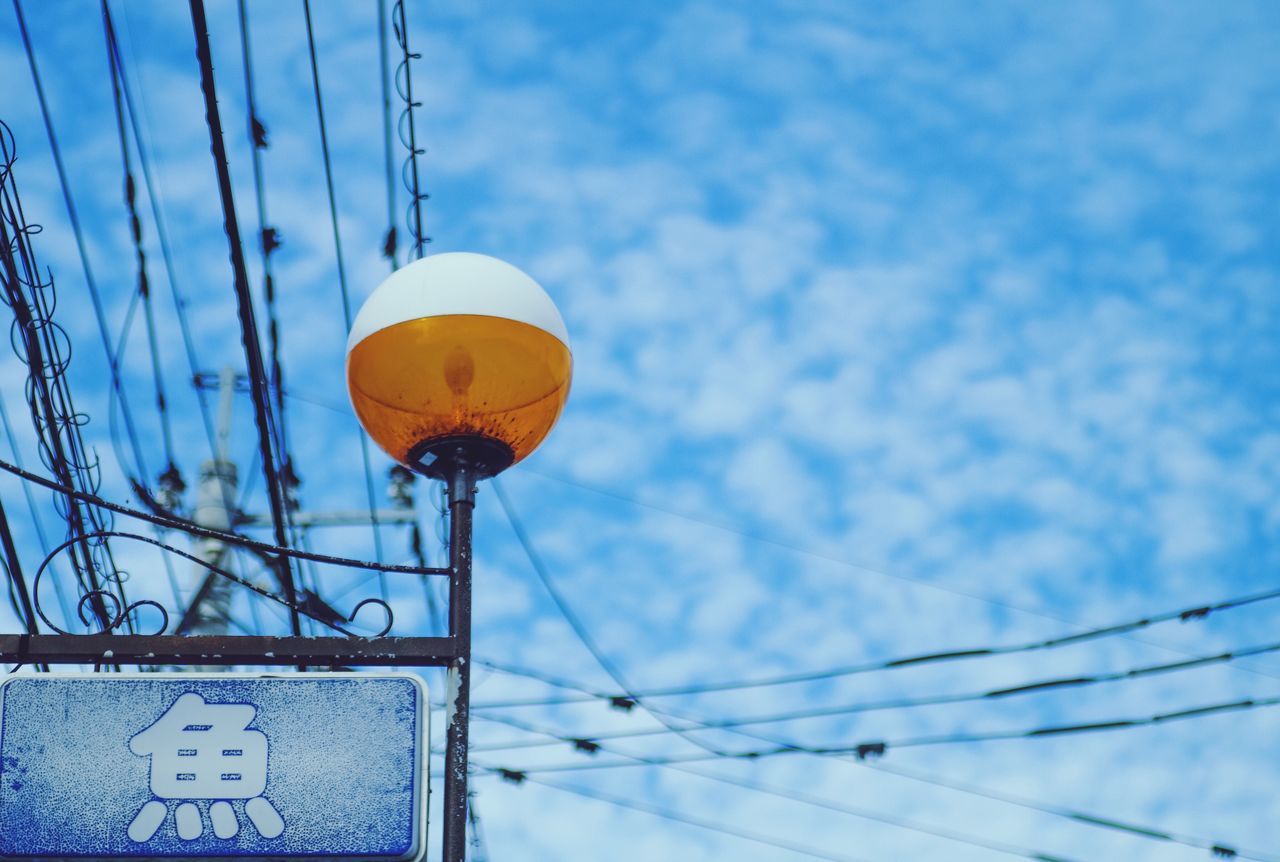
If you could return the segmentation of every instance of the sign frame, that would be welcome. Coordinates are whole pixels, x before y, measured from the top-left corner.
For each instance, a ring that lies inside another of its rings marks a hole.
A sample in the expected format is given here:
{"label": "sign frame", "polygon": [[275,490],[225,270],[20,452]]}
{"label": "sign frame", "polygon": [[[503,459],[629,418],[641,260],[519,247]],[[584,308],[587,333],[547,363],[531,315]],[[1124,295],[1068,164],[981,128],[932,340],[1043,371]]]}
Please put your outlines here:
{"label": "sign frame", "polygon": [[[165,855],[119,854],[111,856],[73,855],[44,856],[36,855],[0,855],[0,862],[116,862],[122,858],[142,862],[149,860],[183,860],[187,862],[293,862],[298,859],[314,862],[421,862],[426,858],[429,844],[430,758],[429,750],[431,710],[427,682],[415,673],[390,671],[315,672],[126,672],[109,674],[97,672],[47,673],[13,673],[0,680],[0,753],[4,744],[6,691],[14,682],[38,680],[92,681],[102,683],[133,681],[281,681],[318,681],[326,679],[349,681],[385,679],[407,681],[413,686],[416,712],[414,743],[412,822],[415,840],[408,852],[398,857],[358,855],[323,855],[323,850],[300,853],[268,855],[227,854],[223,855],[169,854]],[[4,773],[4,764],[0,761],[0,778]]]}

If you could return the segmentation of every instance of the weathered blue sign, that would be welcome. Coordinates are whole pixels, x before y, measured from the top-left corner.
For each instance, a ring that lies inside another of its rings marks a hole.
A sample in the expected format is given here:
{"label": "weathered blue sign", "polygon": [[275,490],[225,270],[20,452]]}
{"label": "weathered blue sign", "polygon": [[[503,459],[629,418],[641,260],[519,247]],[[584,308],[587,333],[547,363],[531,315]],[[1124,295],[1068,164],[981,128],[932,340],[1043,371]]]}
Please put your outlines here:
{"label": "weathered blue sign", "polygon": [[421,681],[408,675],[310,674],[264,676],[135,674],[53,675],[12,676],[0,685],[0,859],[198,858],[348,860],[419,860],[425,854],[427,709]]}

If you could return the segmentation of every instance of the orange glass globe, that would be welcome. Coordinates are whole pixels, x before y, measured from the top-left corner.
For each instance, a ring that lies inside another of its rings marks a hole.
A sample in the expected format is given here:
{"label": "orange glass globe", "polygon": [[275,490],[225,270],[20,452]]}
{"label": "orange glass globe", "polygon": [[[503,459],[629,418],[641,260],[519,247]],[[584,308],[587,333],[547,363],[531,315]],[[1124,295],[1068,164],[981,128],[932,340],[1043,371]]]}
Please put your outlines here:
{"label": "orange glass globe", "polygon": [[503,454],[493,472],[525,458],[545,439],[563,411],[571,384],[572,359],[564,322],[547,293],[524,272],[495,258],[471,253],[444,253],[417,260],[394,273],[373,292],[357,314],[347,343],[347,386],[357,417],[374,442],[395,460],[420,472],[429,472],[434,444],[442,441],[478,441]]}

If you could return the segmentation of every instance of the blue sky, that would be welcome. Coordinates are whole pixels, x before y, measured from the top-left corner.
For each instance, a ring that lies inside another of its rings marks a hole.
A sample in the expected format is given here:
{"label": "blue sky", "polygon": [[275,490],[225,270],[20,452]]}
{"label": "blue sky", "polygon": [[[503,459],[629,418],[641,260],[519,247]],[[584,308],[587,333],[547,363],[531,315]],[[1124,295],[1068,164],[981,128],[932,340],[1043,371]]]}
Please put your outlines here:
{"label": "blue sky", "polygon": [[[1278,560],[1280,225],[1273,206],[1280,188],[1280,12],[1271,3],[796,3],[529,3],[410,2],[414,67],[431,251],[477,250],[515,263],[544,284],[565,314],[577,361],[570,407],[544,449],[501,480],[539,552],[602,648],[638,687],[724,679],[1052,635],[1270,587]],[[886,764],[1261,850],[1273,848],[1278,714],[1264,710],[1119,733],[890,751]],[[355,427],[340,377],[345,339],[300,4],[249,4],[258,97],[272,146],[264,155],[269,213],[286,242],[275,258],[291,425],[307,508],[348,508],[365,502]],[[181,3],[114,3],[131,82],[146,104],[145,133],[204,366],[242,361],[187,8]],[[121,326],[134,280],[101,23],[95,3],[25,4],[111,327]],[[1276,607],[1265,605],[1068,650],[670,702],[700,715],[724,717],[872,698],[976,690],[1050,676],[1114,670],[1271,641]],[[1280,692],[1280,662],[1256,658],[1224,667],[997,703],[877,713],[783,725],[776,732],[818,744],[1136,716]],[[378,253],[386,226],[375,4],[317,1],[313,8],[348,276],[360,299],[388,273]],[[792,757],[724,770],[1070,859],[1199,860],[1206,852],[1095,829],[845,763]],[[492,859],[680,858],[786,859],[792,854],[546,789],[475,779]],[[12,10],[0,11],[0,115],[16,135],[20,190],[61,293],[60,318],[76,345],[71,377],[114,497],[130,498],[107,441],[107,375]],[[768,798],[666,770],[625,768],[555,779],[868,860],[1000,858],[1002,854]],[[482,489],[477,517],[476,655],[613,689],[541,589],[492,492]],[[210,27],[241,223],[255,228],[235,4],[209,0]],[[206,455],[150,217],[144,219],[182,466],[189,483]],[[525,710],[524,719],[577,734],[654,724],[594,704]],[[159,452],[144,341],[135,331],[125,366],[149,452]],[[36,464],[16,360],[5,359],[1,393]],[[495,673],[476,677],[476,702],[544,693],[540,686]],[[317,548],[371,556],[368,530],[315,531]],[[584,759],[567,748],[484,755],[503,767]],[[1,486],[32,569],[40,557],[16,485]],[[122,546],[136,578],[165,595],[156,557]],[[243,475],[253,470],[251,413],[246,399],[235,414]],[[687,743],[658,738],[617,743],[620,752],[688,752]],[[402,625],[424,619],[418,588],[394,590]],[[517,731],[477,721],[476,744],[523,738]],[[406,535],[386,530],[389,557],[406,557]]]}

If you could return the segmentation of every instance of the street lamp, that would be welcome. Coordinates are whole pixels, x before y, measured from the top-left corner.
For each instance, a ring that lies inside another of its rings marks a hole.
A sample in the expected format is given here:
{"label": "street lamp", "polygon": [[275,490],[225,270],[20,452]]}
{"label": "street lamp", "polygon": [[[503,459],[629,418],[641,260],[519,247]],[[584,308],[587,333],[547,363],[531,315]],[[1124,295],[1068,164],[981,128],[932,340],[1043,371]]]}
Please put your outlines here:
{"label": "street lamp", "polygon": [[572,361],[565,324],[551,299],[535,281],[517,268],[491,257],[469,253],[445,253],[420,259],[396,271],[369,296],[354,320],[347,347],[347,383],[357,418],[376,444],[405,467],[447,483],[450,513],[449,632],[457,649],[448,669],[443,851],[446,862],[465,860],[467,808],[467,737],[469,708],[472,515],[476,480],[493,476],[529,455],[546,437],[562,412],[570,386]]}
{"label": "street lamp", "polygon": [[530,454],[544,439],[560,415],[568,395],[572,363],[565,326],[552,300],[534,280],[508,263],[473,253],[446,253],[423,258],[395,272],[372,293],[356,316],[348,341],[347,380],[353,406],[368,435],[395,460],[420,473],[447,480],[459,459],[467,463],[479,479],[494,475]]}

